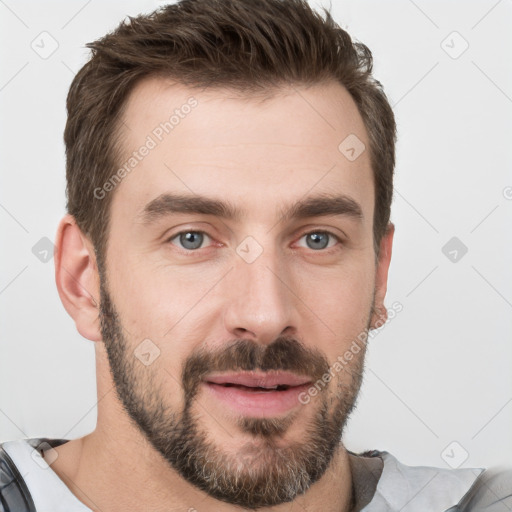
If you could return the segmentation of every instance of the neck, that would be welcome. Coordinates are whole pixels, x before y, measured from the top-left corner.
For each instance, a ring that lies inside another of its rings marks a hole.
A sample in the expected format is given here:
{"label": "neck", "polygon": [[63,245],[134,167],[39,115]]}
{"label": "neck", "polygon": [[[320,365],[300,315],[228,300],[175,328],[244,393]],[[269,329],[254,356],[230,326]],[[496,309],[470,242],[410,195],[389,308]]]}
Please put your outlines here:
{"label": "neck", "polygon": [[[241,511],[241,507],[218,501],[190,484],[174,471],[160,455],[137,436],[128,439],[121,436],[113,436],[104,431],[96,429],[93,433],[55,448],[59,455],[51,467],[77,498],[93,511],[114,512],[129,510],[150,510],[157,512],[212,510],[219,512]],[[285,512],[298,509],[328,512],[350,512],[352,500],[352,481],[348,454],[341,442],[328,469],[321,479],[311,486],[305,494],[297,496],[293,502],[285,503],[271,508],[272,512]],[[271,509],[261,508],[261,512]]]}

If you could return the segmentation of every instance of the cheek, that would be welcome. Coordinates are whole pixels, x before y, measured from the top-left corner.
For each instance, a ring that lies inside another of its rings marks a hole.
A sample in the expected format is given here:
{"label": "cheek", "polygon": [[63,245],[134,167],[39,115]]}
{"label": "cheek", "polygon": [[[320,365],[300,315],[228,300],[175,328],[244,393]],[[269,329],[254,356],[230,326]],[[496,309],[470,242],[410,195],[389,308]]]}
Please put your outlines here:
{"label": "cheek", "polygon": [[310,286],[303,292],[304,300],[311,310],[308,320],[304,322],[303,327],[306,339],[313,340],[318,339],[317,346],[325,355],[332,365],[341,359],[341,365],[342,371],[334,371],[335,375],[332,390],[342,381],[344,386],[351,380],[349,368],[355,368],[364,356],[365,348],[364,342],[367,338],[367,328],[371,313],[373,291],[372,272],[356,266],[349,269],[340,270],[334,275],[321,280],[322,286],[316,287]]}
{"label": "cheek", "polygon": [[366,326],[372,302],[374,287],[374,268],[370,265],[353,264],[331,269],[320,269],[303,272],[297,282],[301,283],[298,294],[316,315],[328,325],[334,332],[338,333],[344,337]]}
{"label": "cheek", "polygon": [[152,334],[159,337],[163,336],[182,315],[187,306],[191,282],[185,283],[178,270],[166,268],[161,268],[151,262],[151,258],[136,254],[130,255],[118,250],[115,260],[114,271],[109,274],[109,286],[116,299],[116,306],[121,316],[126,329],[134,334],[143,335]]}
{"label": "cheek", "polygon": [[132,260],[118,261],[118,271],[112,282],[115,287],[116,306],[130,343],[136,346],[145,339],[149,339],[156,344],[160,351],[160,359],[172,375],[180,379],[181,365],[192,350],[202,343],[212,326],[212,318],[215,314],[212,308],[211,288],[218,280],[218,273],[212,271],[208,274],[191,268],[183,269],[153,265],[135,258]]}
{"label": "cheek", "polygon": [[[154,279],[155,277],[140,268],[136,269],[132,267],[133,271],[125,275],[119,274],[115,293],[117,306],[123,325],[130,334],[135,337],[160,337],[171,327],[172,315],[168,314],[174,309],[169,300],[175,292],[164,283]],[[128,264],[125,268],[130,268]]]}

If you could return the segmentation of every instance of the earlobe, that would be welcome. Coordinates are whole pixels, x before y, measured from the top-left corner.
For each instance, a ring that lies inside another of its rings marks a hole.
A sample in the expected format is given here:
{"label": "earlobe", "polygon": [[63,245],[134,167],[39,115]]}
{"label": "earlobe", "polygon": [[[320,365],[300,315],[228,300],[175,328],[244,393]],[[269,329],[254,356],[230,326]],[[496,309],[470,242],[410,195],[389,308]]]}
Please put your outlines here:
{"label": "earlobe", "polygon": [[380,244],[380,249],[375,278],[375,298],[374,307],[371,318],[371,328],[374,329],[381,327],[387,320],[388,316],[384,301],[387,289],[388,272],[391,258],[393,238],[395,229],[394,224],[389,223],[386,232],[382,238]]}
{"label": "earlobe", "polygon": [[73,319],[80,334],[91,341],[102,341],[99,319],[99,277],[93,245],[79,228],[73,216],[67,214],[60,222],[57,233],[55,247],[55,275],[58,292],[65,309]]}

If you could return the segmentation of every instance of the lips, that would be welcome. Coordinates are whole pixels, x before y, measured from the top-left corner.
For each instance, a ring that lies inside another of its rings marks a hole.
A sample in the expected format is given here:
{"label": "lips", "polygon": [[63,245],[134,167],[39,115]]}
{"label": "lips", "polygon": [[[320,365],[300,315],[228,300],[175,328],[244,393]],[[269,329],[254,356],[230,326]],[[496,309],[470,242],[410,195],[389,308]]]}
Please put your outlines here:
{"label": "lips", "polygon": [[208,383],[226,387],[231,387],[246,388],[248,391],[252,389],[262,391],[266,390],[275,391],[284,391],[290,388],[304,385],[309,383],[310,379],[306,377],[297,375],[289,372],[239,372],[235,373],[211,374],[203,380]]}
{"label": "lips", "polygon": [[306,392],[311,383],[310,378],[287,372],[274,372],[245,372],[210,374],[203,379],[203,389],[213,401],[222,404],[223,410],[229,410],[238,415],[263,418],[268,417],[277,417],[290,413],[303,405],[299,397]]}

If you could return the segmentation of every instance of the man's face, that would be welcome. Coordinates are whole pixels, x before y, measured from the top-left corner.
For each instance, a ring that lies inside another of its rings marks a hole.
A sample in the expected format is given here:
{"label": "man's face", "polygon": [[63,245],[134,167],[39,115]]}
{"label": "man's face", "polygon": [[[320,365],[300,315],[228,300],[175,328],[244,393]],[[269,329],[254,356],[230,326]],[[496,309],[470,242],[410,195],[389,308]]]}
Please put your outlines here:
{"label": "man's face", "polygon": [[[101,315],[102,333],[119,399],[141,432],[183,478],[220,500],[251,508],[290,502],[324,474],[335,453],[361,383],[365,352],[363,343],[348,361],[344,355],[369,326],[374,301],[376,268],[372,232],[374,190],[368,150],[354,160],[337,147],[352,133],[368,147],[367,135],[355,105],[344,88],[333,83],[301,90],[281,90],[272,100],[243,99],[228,91],[199,92],[155,79],[139,84],[131,95],[124,114],[123,145],[127,162],[133,151],[138,151],[138,162],[117,187],[113,196],[105,274],[101,284]],[[238,217],[220,216],[218,210],[171,211],[183,202],[163,197],[167,194],[220,201],[239,211]],[[319,199],[298,214],[289,208],[313,198]],[[339,196],[343,199],[330,203],[329,212],[317,208],[322,200]],[[171,130],[162,126],[178,108]]]}

